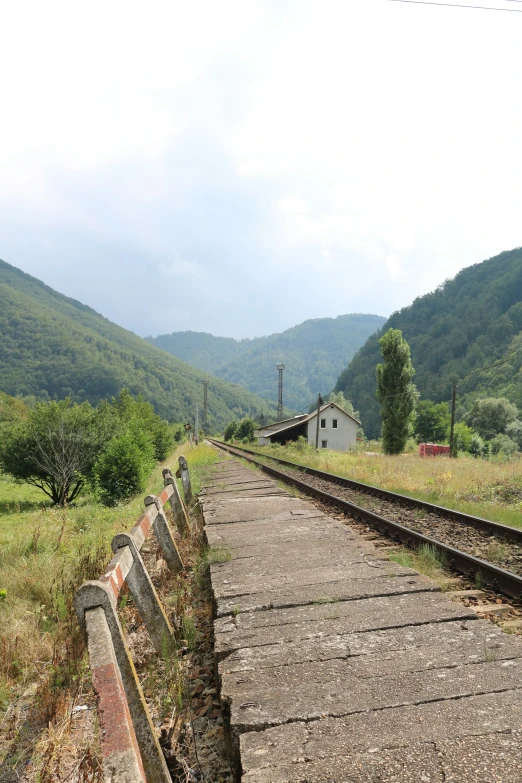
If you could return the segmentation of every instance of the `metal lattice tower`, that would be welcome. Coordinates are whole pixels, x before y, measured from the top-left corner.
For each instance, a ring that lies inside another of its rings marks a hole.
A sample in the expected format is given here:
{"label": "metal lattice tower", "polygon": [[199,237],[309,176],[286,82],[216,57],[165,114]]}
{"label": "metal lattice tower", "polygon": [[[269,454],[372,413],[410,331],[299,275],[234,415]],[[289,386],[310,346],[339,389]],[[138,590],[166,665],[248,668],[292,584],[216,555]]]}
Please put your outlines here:
{"label": "metal lattice tower", "polygon": [[285,365],[284,363],[277,363],[277,367],[279,375],[278,382],[278,420],[282,419],[283,413],[283,372]]}
{"label": "metal lattice tower", "polygon": [[208,414],[208,385],[209,381],[205,379],[204,384],[204,402],[203,423],[203,427],[206,433],[207,432]]}

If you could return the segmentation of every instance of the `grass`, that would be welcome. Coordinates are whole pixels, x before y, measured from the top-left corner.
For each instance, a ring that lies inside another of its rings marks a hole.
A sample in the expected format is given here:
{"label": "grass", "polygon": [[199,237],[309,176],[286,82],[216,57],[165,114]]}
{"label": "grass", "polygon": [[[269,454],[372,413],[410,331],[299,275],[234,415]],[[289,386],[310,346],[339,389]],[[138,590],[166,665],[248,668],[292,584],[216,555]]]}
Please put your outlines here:
{"label": "grass", "polygon": [[277,446],[253,447],[260,455],[277,457],[330,472],[418,499],[449,507],[475,516],[479,516],[511,526],[522,528],[522,460],[509,461],[493,459],[487,461],[463,455],[454,460],[444,457],[422,458],[416,453],[408,453],[398,456],[387,456],[377,452],[369,453],[358,450],[354,452],[339,452],[289,445]]}
{"label": "grass", "polygon": [[[198,492],[203,466],[224,458],[211,447],[182,444],[165,463],[157,466],[151,475],[144,493],[127,503],[111,508],[104,507],[92,496],[86,494],[73,506],[64,510],[51,507],[44,494],[33,488],[16,484],[0,475],[0,728],[9,706],[32,684],[38,683],[38,697],[31,709],[31,739],[17,736],[4,747],[0,744],[0,764],[10,768],[32,758],[39,783],[49,783],[54,779],[49,772],[70,740],[71,710],[77,696],[90,690],[90,675],[84,642],[73,610],[73,595],[83,581],[99,577],[112,556],[111,541],[115,533],[131,528],[143,511],[143,499],[146,494],[158,494],[163,484],[161,469],[167,465],[175,473],[181,452],[188,458],[194,492]],[[190,650],[195,646],[197,633],[193,617],[182,612],[185,596],[177,596],[177,615],[182,617],[182,633]],[[86,766],[98,763],[87,748],[85,758]],[[172,673],[172,689],[179,688],[178,678]],[[181,698],[180,693],[166,694],[171,701]],[[127,596],[122,600],[123,614]],[[218,557],[228,559],[223,551]]]}
{"label": "grass", "polygon": [[185,443],[162,465],[158,465],[151,475],[145,493],[127,503],[111,508],[104,507],[92,496],[84,494],[73,507],[65,509],[52,508],[43,494],[34,488],[15,484],[5,476],[0,476],[0,710],[6,710],[10,702],[25,690],[29,683],[38,681],[40,693],[38,708],[49,724],[61,693],[74,688],[80,671],[85,667],[85,650],[82,636],[77,625],[72,603],[75,590],[84,580],[98,578],[112,556],[111,541],[115,533],[130,529],[143,511],[143,497],[150,492],[158,494],[163,484],[161,470],[166,464],[175,471],[178,454],[188,449]]}
{"label": "grass", "polygon": [[411,568],[432,579],[442,588],[447,587],[448,580],[451,579],[451,575],[445,570],[446,566],[446,561],[443,553],[438,552],[435,548],[427,544],[423,544],[417,551],[412,551],[400,548],[387,554],[389,559],[406,568]]}

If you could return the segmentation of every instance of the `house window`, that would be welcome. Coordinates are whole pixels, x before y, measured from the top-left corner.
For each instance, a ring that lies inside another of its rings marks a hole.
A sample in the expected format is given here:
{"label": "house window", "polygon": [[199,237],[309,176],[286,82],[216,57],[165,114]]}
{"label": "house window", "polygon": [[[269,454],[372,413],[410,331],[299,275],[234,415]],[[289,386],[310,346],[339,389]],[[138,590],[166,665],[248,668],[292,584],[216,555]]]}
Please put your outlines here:
{"label": "house window", "polygon": [[326,419],[321,419],[320,421],[320,425],[321,429],[325,429],[326,427]]}
{"label": "house window", "polygon": [[333,419],[332,422],[332,428],[337,428],[338,426],[338,421],[337,419]]}
{"label": "house window", "polygon": [[327,449],[327,442],[326,440],[322,440],[321,442],[321,446],[323,449]]}

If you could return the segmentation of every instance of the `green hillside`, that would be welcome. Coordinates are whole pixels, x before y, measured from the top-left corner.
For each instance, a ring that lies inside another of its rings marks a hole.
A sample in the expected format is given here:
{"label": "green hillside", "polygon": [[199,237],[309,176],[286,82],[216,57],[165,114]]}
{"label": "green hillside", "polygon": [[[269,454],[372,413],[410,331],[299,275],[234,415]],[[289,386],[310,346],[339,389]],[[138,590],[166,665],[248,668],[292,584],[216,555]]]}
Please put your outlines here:
{"label": "green hillside", "polygon": [[253,343],[266,338],[238,340],[233,338],[219,337],[203,332],[185,331],[144,338],[151,344],[190,364],[194,367],[211,373],[215,373],[216,368],[230,360],[234,359],[249,349]]}
{"label": "green hillside", "polygon": [[277,362],[284,362],[284,400],[286,405],[295,410],[307,409],[319,391],[325,394],[331,390],[341,370],[369,336],[385,322],[383,317],[375,315],[350,314],[331,318],[313,319],[280,333],[251,340],[231,340],[202,333],[180,332],[147,339],[191,364],[203,368],[228,382],[240,384],[266,400],[277,401],[278,383]]}
{"label": "green hillside", "polygon": [[[76,401],[88,400],[93,403],[116,394],[125,386],[134,394],[141,393],[152,402],[158,415],[175,421],[189,420],[193,417],[196,400],[203,405],[203,381],[206,375],[128,331],[112,323],[89,307],[60,294],[36,279],[0,260],[0,390],[12,396],[33,396],[40,399],[72,397]],[[208,401],[210,426],[221,427],[233,417],[264,411],[266,415],[273,416],[276,409],[242,388],[212,377],[209,384]]]}
{"label": "green hillside", "polygon": [[[474,398],[485,396],[505,396],[522,408],[522,248],[517,248],[467,268],[432,292],[415,300],[412,305],[393,314],[378,333],[371,336],[338,379],[334,390],[343,392],[360,412],[365,433],[372,438],[380,435],[379,405],[375,397],[375,367],[381,360],[378,339],[390,327],[401,329],[411,348],[412,361],[416,371],[414,381],[423,397],[438,402],[450,400],[453,381],[460,380],[457,415],[470,408]],[[488,370],[481,369],[507,357],[509,362]]]}

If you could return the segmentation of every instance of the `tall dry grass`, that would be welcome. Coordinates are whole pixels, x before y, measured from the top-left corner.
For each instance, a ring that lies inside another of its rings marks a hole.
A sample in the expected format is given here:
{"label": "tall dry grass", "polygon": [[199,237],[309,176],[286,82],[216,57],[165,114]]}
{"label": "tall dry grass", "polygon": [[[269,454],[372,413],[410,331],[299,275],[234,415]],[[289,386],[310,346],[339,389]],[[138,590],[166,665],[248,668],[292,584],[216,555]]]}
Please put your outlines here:
{"label": "tall dry grass", "polygon": [[437,457],[422,458],[416,453],[408,453],[398,456],[387,456],[377,452],[337,452],[292,444],[287,446],[272,446],[255,448],[259,453],[279,457],[398,492],[522,528],[522,459],[507,460],[501,459],[484,460],[461,454],[456,460],[441,456]]}

